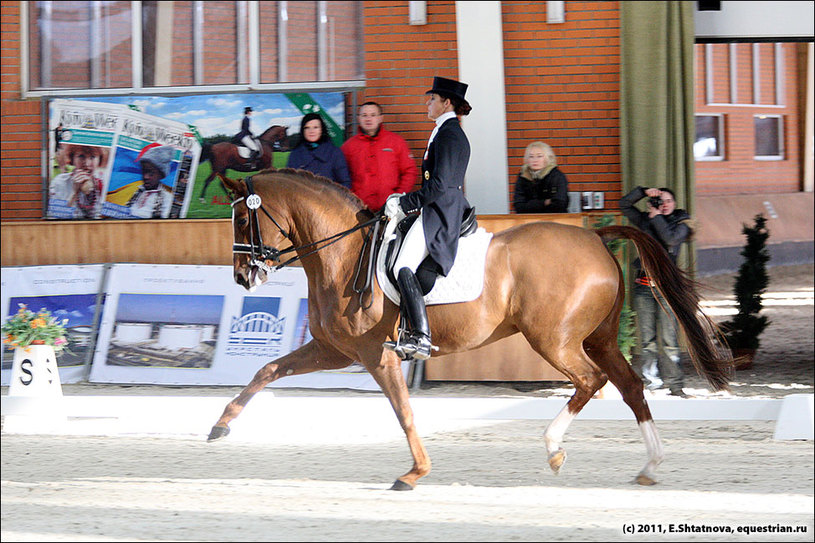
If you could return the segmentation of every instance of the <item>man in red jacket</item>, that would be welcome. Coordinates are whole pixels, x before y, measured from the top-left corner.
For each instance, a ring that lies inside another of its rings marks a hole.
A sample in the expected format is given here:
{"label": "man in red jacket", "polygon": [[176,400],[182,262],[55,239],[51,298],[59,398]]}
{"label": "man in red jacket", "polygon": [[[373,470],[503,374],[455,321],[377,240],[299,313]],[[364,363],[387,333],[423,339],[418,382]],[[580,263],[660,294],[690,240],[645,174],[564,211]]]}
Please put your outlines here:
{"label": "man in red jacket", "polygon": [[341,148],[345,156],[352,181],[351,189],[373,212],[381,209],[390,194],[410,192],[417,180],[417,167],[405,140],[401,137],[387,130],[382,126],[383,116],[381,105],[369,100],[360,106],[358,115],[359,133],[344,143]]}

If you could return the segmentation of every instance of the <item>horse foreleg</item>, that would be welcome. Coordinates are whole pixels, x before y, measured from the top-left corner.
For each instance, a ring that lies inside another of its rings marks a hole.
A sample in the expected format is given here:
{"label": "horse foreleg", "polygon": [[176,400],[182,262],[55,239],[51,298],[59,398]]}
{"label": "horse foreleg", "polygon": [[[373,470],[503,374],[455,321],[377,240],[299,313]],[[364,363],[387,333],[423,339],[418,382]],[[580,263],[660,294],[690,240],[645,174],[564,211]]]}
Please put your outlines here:
{"label": "horse foreleg", "polygon": [[213,427],[206,441],[215,441],[224,437],[229,434],[229,423],[239,415],[252,397],[270,383],[284,376],[303,374],[319,370],[340,369],[348,366],[354,361],[332,348],[323,345],[315,340],[311,340],[300,348],[278,359],[268,363],[261,368],[246,387],[227,405],[219,419]]}
{"label": "horse foreleg", "polygon": [[400,361],[396,354],[390,351],[383,351],[379,364],[368,369],[390,402],[400,424],[406,436],[414,462],[412,469],[397,479],[392,486],[390,490],[404,491],[413,489],[418,479],[427,475],[431,469],[431,461],[415,427],[413,412],[409,400],[409,392],[402,373]]}

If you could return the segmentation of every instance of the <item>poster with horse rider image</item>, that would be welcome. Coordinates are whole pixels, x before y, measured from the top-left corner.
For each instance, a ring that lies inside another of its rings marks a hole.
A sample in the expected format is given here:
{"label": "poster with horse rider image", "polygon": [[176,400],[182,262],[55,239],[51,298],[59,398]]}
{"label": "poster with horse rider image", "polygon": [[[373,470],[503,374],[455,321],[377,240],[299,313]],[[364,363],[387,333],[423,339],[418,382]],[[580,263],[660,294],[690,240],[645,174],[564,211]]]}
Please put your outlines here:
{"label": "poster with horse rider image", "polygon": [[[104,165],[97,167],[105,196],[96,201],[93,218],[227,218],[231,216],[230,201],[218,177],[219,173],[233,178],[246,177],[264,169],[286,167],[291,149],[299,142],[301,120],[308,113],[319,113],[325,122],[326,129],[334,145],[341,146],[345,139],[347,92],[320,92],[316,93],[255,93],[160,96],[145,95],[109,96],[51,100],[49,128],[55,147],[65,147],[68,127],[61,119],[66,109],[75,112],[74,116],[94,118],[102,112],[109,112],[117,118],[111,124]],[[68,197],[50,199],[48,219],[87,218],[74,208],[67,205]],[[51,156],[51,178],[74,169],[73,165],[65,163],[62,153],[54,151]],[[175,154],[156,148],[165,145],[174,146]],[[179,132],[192,135],[192,139],[176,137]]]}
{"label": "poster with horse rider image", "polygon": [[47,215],[48,219],[93,219],[184,218],[191,196],[188,192],[189,179],[194,178],[201,153],[201,147],[193,128],[183,123],[148,114],[123,104],[57,99],[50,103],[50,122],[54,131],[54,142],[50,163],[49,201]]}

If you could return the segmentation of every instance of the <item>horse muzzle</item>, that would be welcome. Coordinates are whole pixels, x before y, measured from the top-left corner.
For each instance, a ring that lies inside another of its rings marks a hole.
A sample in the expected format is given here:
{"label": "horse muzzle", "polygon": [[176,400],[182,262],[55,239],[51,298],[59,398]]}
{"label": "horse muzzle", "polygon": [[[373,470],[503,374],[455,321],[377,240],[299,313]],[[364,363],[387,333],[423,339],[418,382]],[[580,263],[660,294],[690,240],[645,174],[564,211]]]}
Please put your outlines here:
{"label": "horse muzzle", "polygon": [[268,275],[266,271],[257,265],[246,264],[235,270],[234,275],[235,282],[250,292],[254,292],[258,286],[266,282]]}

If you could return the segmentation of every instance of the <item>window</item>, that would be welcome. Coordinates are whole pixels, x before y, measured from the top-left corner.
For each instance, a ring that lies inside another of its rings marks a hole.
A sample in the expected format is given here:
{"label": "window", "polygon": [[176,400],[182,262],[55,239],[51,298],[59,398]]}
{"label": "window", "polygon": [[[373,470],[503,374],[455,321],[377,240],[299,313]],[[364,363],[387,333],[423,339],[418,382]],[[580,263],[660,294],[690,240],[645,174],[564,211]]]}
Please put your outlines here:
{"label": "window", "polygon": [[723,115],[719,114],[707,115],[695,115],[696,133],[693,147],[694,157],[697,161],[707,161],[718,160],[720,161],[724,159],[724,138],[723,134],[724,128],[724,122]]}
{"label": "window", "polygon": [[23,20],[25,54],[23,91],[26,97],[57,95],[119,94],[189,93],[195,86],[197,91],[289,90],[294,89],[345,90],[364,86],[362,23],[362,3],[350,1],[255,2],[251,1],[82,1],[26,1]]}
{"label": "window", "polygon": [[783,118],[779,115],[754,115],[755,154],[754,158],[757,160],[782,160],[784,157],[783,134]]}

